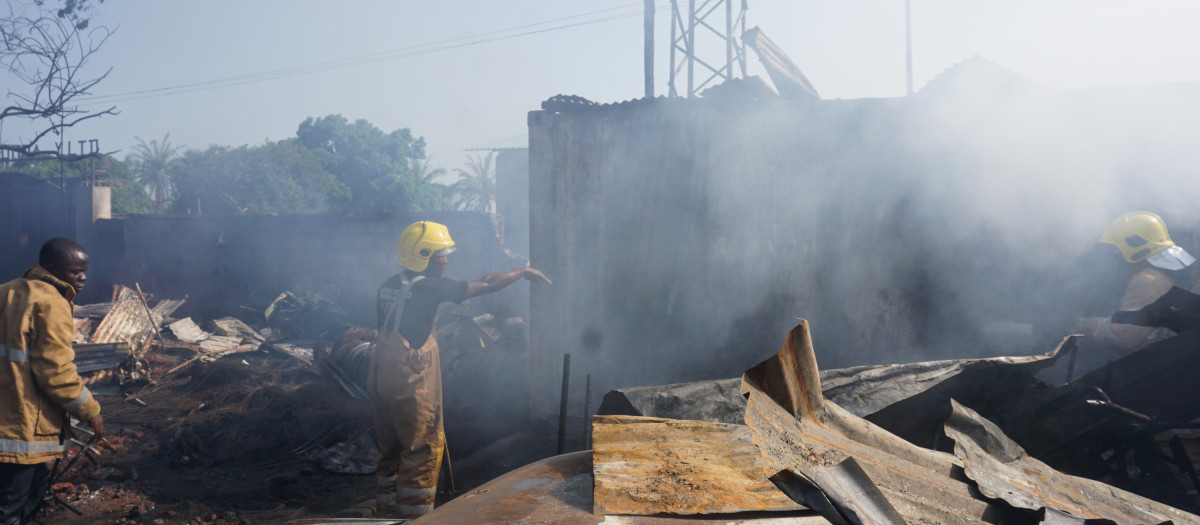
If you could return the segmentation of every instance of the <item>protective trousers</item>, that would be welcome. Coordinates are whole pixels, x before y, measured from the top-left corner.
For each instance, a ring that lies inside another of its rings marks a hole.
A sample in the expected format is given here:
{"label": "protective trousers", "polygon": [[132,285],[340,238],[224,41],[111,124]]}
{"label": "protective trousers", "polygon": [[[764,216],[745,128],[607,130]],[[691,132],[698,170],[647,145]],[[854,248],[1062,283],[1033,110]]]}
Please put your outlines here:
{"label": "protective trousers", "polygon": [[[372,411],[381,456],[377,469],[377,513],[383,517],[390,513],[398,517],[414,517],[424,515],[433,509],[441,460],[445,444],[442,414],[442,395],[439,353],[435,339],[431,335],[419,349],[413,349],[397,331],[399,315],[395,315],[394,322],[387,322],[377,337],[368,384],[371,395]],[[397,301],[406,300],[408,285]],[[393,321],[393,317],[385,316],[386,320]]]}
{"label": "protective trousers", "polygon": [[0,525],[23,525],[33,520],[49,481],[51,470],[51,462],[27,465],[0,463]]}

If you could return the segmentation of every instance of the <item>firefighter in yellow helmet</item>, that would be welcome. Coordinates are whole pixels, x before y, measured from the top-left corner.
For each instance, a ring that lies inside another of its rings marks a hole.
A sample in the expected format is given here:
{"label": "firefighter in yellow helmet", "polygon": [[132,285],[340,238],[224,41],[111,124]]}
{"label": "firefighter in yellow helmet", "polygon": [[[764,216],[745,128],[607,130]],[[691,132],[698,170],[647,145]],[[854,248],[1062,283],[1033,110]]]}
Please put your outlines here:
{"label": "firefighter in yellow helmet", "polygon": [[369,374],[369,390],[381,457],[377,469],[376,515],[403,518],[417,517],[432,510],[445,440],[442,422],[442,392],[438,346],[431,332],[438,307],[443,302],[459,303],[468,298],[498,291],[521,279],[551,283],[543,273],[531,266],[491,273],[467,282],[443,277],[449,255],[456,249],[446,225],[422,220],[409,226],[402,232],[398,245],[398,263],[403,270],[384,282],[378,293],[378,334]]}
{"label": "firefighter in yellow helmet", "polygon": [[[1101,236],[1099,242],[1115,246],[1126,261],[1132,265],[1128,269],[1129,280],[1118,310],[1137,310],[1155,301],[1174,286],[1188,287],[1182,272],[1195,262],[1195,258],[1172,240],[1161,217],[1151,212],[1135,211],[1120,216],[1110,223]],[[1087,344],[1095,346],[1103,359],[1114,359],[1138,349],[1152,342],[1175,335],[1166,329],[1115,323],[1109,317],[1099,318],[1083,318],[1075,329],[1089,337]]]}

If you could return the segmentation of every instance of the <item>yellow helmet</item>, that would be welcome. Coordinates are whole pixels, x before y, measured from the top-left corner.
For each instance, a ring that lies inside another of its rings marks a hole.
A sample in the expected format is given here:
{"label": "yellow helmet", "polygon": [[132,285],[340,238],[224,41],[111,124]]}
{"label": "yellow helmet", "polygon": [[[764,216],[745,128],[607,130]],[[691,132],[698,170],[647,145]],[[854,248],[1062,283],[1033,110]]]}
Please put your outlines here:
{"label": "yellow helmet", "polygon": [[419,221],[409,226],[402,232],[398,244],[398,265],[414,272],[422,272],[427,268],[430,258],[434,256],[447,255],[453,252],[455,244],[450,235],[446,226],[438,223],[427,221]]}
{"label": "yellow helmet", "polygon": [[1116,246],[1128,262],[1135,263],[1146,259],[1175,245],[1169,235],[1164,222],[1160,216],[1150,212],[1136,211],[1122,215],[1110,223],[1100,238],[1100,242]]}

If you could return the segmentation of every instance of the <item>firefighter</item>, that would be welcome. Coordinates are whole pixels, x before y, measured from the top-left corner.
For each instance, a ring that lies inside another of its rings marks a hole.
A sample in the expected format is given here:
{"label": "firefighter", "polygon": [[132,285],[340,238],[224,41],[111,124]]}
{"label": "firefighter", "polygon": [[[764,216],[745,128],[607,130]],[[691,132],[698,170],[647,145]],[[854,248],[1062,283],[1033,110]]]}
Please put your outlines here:
{"label": "firefighter", "polygon": [[445,225],[421,220],[402,231],[398,244],[398,263],[402,271],[384,282],[378,293],[378,331],[369,374],[368,387],[381,457],[377,469],[376,515],[404,518],[421,516],[433,509],[439,470],[445,445],[442,421],[442,394],[438,346],[432,334],[437,307],[444,302],[460,303],[469,298],[498,291],[521,279],[551,283],[541,271],[528,266],[488,274],[470,281],[453,280],[442,276],[455,245]]}
{"label": "firefighter", "polygon": [[[1128,282],[1120,302],[1118,310],[1137,310],[1155,301],[1174,286],[1189,288],[1190,281],[1184,272],[1195,263],[1195,258],[1172,240],[1161,217],[1151,212],[1135,211],[1120,216],[1110,223],[1103,233],[1099,242],[1115,246],[1129,266],[1126,271]],[[1166,329],[1125,324],[1113,323],[1109,317],[1082,318],[1075,329],[1087,337],[1085,343],[1097,349],[1100,357],[1109,360],[1123,356],[1148,344],[1175,335]]]}
{"label": "firefighter", "polygon": [[89,259],[83,248],[72,239],[56,238],[45,243],[39,252],[39,261],[20,278],[0,285],[0,400],[0,499],[0,524],[27,523],[32,520],[40,503],[51,473],[50,461],[62,455],[67,443],[70,416],[89,423],[98,442],[104,435],[100,406],[82,382],[73,363],[73,300],[85,285]]}

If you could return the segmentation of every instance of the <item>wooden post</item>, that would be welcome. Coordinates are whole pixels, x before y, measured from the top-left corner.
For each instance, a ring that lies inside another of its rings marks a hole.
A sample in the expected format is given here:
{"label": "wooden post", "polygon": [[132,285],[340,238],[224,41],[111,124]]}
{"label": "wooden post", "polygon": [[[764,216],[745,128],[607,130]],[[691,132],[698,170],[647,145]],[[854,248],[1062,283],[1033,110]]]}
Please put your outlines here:
{"label": "wooden post", "polygon": [[568,408],[568,402],[570,371],[570,353],[564,354],[560,408],[557,447],[557,454],[563,454],[565,450],[566,430],[566,424]]}
{"label": "wooden post", "polygon": [[583,414],[584,420],[582,438],[582,449],[586,450],[591,448],[591,426],[590,422],[591,416],[591,405],[590,405],[592,394],[592,374],[586,374],[586,384],[584,400],[584,407]]}

